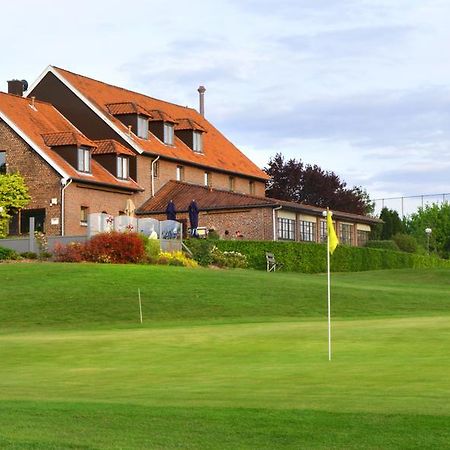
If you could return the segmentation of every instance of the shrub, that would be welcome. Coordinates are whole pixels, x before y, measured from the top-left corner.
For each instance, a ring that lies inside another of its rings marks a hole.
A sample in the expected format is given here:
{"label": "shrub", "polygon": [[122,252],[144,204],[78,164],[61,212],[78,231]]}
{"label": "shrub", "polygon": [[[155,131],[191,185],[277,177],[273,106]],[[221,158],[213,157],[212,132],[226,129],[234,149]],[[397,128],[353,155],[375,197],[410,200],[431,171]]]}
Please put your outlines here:
{"label": "shrub", "polygon": [[17,252],[8,248],[0,247],[0,260],[15,260],[19,259],[19,256]]}
{"label": "shrub", "polygon": [[[247,256],[249,268],[266,270],[266,263],[265,252],[272,252],[278,261],[284,264],[284,270],[288,271],[310,273],[320,273],[326,271],[326,244],[271,241],[259,241],[221,240],[214,243],[222,251],[236,251]],[[450,267],[450,262],[439,258],[373,248],[339,245],[331,258],[331,270],[343,272],[400,268]]]}
{"label": "shrub", "polygon": [[366,244],[365,246],[371,248],[375,248],[394,251],[398,251],[400,250],[396,242],[392,240],[369,240]]}
{"label": "shrub", "polygon": [[237,268],[247,268],[248,264],[247,257],[239,252],[233,251],[227,251],[221,252],[215,245],[211,251],[212,259],[212,263],[218,267]]}
{"label": "shrub", "polygon": [[417,253],[419,249],[419,246],[415,237],[411,235],[398,233],[392,237],[394,241],[397,245],[400,250],[405,252],[412,253]]}
{"label": "shrub", "polygon": [[26,259],[37,259],[38,255],[34,252],[24,252],[20,254],[20,256]]}
{"label": "shrub", "polygon": [[207,239],[190,239],[186,241],[186,245],[191,251],[193,255],[193,259],[203,266],[207,266],[213,263],[213,258],[211,252],[213,248],[214,243]]}
{"label": "shrub", "polygon": [[166,252],[161,252],[156,259],[156,264],[176,266],[191,267],[191,268],[198,267],[198,263],[190,258],[188,258],[183,252],[180,251],[172,253]]}
{"label": "shrub", "polygon": [[158,257],[160,253],[160,241],[157,239],[153,239],[145,238],[145,247],[146,255],[150,263],[151,262],[155,262]]}
{"label": "shrub", "polygon": [[85,245],[81,243],[71,243],[67,245],[63,245],[59,243],[56,243],[53,252],[54,257],[55,261],[62,262],[82,262],[84,259],[84,249]]}
{"label": "shrub", "polygon": [[139,234],[130,232],[122,233],[113,231],[108,233],[100,233],[91,238],[85,245],[83,251],[85,260],[93,262],[110,263],[138,263],[145,259],[146,252],[143,239]]}

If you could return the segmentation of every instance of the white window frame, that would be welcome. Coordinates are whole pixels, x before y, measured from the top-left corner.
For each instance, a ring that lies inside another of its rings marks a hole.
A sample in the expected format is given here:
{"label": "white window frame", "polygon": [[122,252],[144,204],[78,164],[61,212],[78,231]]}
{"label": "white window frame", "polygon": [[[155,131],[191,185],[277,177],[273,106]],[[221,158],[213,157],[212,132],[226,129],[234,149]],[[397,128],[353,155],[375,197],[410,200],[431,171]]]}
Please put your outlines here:
{"label": "white window frame", "polygon": [[202,137],[202,132],[198,131],[193,131],[193,151],[199,153],[203,153],[203,139],[202,141],[203,135]]}
{"label": "white window frame", "polygon": [[79,147],[78,150],[77,166],[77,170],[80,172],[90,173],[91,171],[91,153],[89,148],[87,147]]}
{"label": "white window frame", "polygon": [[148,139],[148,134],[149,130],[148,123],[148,118],[144,116],[140,115],[138,115],[137,120],[137,136],[142,139]]}
{"label": "white window frame", "polygon": [[128,157],[119,155],[118,157],[117,155],[117,178],[124,179],[128,179],[129,175],[129,159]]}
{"label": "white window frame", "polygon": [[176,180],[179,181],[184,181],[184,166],[182,166],[178,165],[176,168]]}
{"label": "white window frame", "polygon": [[209,187],[211,186],[211,172],[205,171],[204,174],[204,186]]}
{"label": "white window frame", "polygon": [[80,208],[80,225],[85,226],[87,226],[88,223],[89,207],[85,206],[82,205]]}
{"label": "white window frame", "polygon": [[174,125],[170,123],[164,123],[164,143],[167,145],[173,145],[174,143]]}

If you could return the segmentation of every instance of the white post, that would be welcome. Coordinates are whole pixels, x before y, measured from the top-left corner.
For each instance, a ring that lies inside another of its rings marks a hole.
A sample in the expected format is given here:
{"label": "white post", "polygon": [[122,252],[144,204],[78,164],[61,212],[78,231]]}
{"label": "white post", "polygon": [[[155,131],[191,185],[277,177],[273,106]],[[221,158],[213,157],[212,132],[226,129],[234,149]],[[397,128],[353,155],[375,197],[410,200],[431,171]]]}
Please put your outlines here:
{"label": "white post", "polygon": [[331,290],[330,267],[330,240],[329,233],[327,233],[327,270],[328,292],[328,351],[329,361],[331,361],[331,305],[331,300],[330,302],[331,294]]}
{"label": "white post", "polygon": [[140,290],[138,287],[138,297],[139,301],[140,317],[140,322],[142,325],[143,321],[142,310],[141,297]]}

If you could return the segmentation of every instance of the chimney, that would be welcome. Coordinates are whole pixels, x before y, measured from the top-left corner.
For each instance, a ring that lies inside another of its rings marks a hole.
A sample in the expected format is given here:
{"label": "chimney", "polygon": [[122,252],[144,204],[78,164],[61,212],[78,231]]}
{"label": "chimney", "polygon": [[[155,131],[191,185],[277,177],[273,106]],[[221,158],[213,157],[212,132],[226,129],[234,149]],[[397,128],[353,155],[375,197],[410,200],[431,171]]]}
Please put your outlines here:
{"label": "chimney", "polygon": [[24,92],[28,89],[28,84],[26,80],[19,80],[16,79],[8,81],[8,93],[16,95],[22,97]]}
{"label": "chimney", "polygon": [[204,94],[206,90],[207,89],[203,86],[199,86],[198,90],[199,94],[199,111],[202,116],[206,115],[205,114],[204,105]]}

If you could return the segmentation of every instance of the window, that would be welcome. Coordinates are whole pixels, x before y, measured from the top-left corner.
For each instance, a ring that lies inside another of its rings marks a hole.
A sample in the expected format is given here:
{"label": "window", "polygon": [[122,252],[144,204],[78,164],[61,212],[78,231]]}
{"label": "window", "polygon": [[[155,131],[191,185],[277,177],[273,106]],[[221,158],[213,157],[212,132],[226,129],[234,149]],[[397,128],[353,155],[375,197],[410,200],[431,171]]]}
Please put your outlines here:
{"label": "window", "polygon": [[204,173],[204,186],[206,186],[210,187],[212,185],[211,178],[211,173],[206,171]]}
{"label": "window", "polygon": [[320,242],[322,243],[326,243],[327,241],[327,222],[325,221],[321,221],[320,224]]}
{"label": "window", "polygon": [[368,231],[363,230],[359,230],[357,231],[357,235],[358,243],[357,241],[358,246],[365,246],[369,239],[369,236],[370,232]]}
{"label": "window", "polygon": [[255,182],[253,181],[249,181],[249,194],[251,195],[255,195]]}
{"label": "window", "polygon": [[137,121],[137,136],[143,139],[148,139],[148,120],[146,117],[142,116],[139,115]]}
{"label": "window", "polygon": [[316,223],[314,222],[307,221],[301,220],[300,223],[300,241],[315,242],[316,240]]}
{"label": "window", "polygon": [[176,180],[179,181],[184,181],[184,167],[182,166],[177,166],[176,169]]}
{"label": "window", "polygon": [[231,176],[229,178],[229,189],[232,193],[235,189],[235,177]]}
{"label": "window", "polygon": [[278,239],[283,240],[295,240],[295,231],[296,221],[294,220],[282,218],[278,218]]}
{"label": "window", "polygon": [[193,131],[193,151],[196,152],[202,153],[203,152],[202,137],[202,133],[198,131]]}
{"label": "window", "polygon": [[129,175],[129,162],[128,157],[121,156],[117,156],[117,178],[123,179],[127,179]]}
{"label": "window", "polygon": [[159,161],[157,161],[152,163],[151,167],[153,167],[153,176],[154,178],[158,178],[159,176]]}
{"label": "window", "polygon": [[78,171],[83,172],[90,172],[90,149],[85,147],[79,147],[78,150]]}
{"label": "window", "polygon": [[341,244],[346,245],[351,245],[352,243],[353,227],[353,225],[349,224],[341,223],[339,229],[340,233],[339,239]]}
{"label": "window", "polygon": [[4,151],[0,151],[0,174],[5,174],[6,172],[6,152]]}
{"label": "window", "polygon": [[80,213],[80,225],[85,226],[87,226],[88,222],[88,218],[89,208],[86,206],[81,206]]}
{"label": "window", "polygon": [[174,141],[174,128],[173,124],[168,123],[164,123],[164,143],[168,145],[173,145]]}

